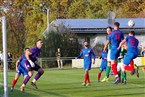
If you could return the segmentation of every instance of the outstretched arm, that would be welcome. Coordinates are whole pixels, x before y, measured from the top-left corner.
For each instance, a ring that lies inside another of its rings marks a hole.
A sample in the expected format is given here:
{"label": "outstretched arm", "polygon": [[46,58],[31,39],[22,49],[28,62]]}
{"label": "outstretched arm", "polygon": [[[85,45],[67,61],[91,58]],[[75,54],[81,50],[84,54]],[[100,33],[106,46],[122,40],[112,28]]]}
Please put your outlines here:
{"label": "outstretched arm", "polygon": [[91,63],[95,64],[96,55],[92,49],[91,51],[92,56],[93,54],[93,62]]}
{"label": "outstretched arm", "polygon": [[118,48],[116,49],[120,49],[122,45],[126,42],[126,39],[124,39],[124,41],[123,39],[121,43],[120,43]]}
{"label": "outstretched arm", "polygon": [[79,56],[78,54],[77,58],[81,58],[83,55],[83,51],[81,49]]}
{"label": "outstretched arm", "polygon": [[18,65],[19,67],[21,60],[22,62],[22,54],[18,59],[15,64],[16,64],[16,72],[18,69]]}
{"label": "outstretched arm", "polygon": [[104,45],[104,49],[102,50],[106,51],[107,47],[110,42],[111,41],[107,40]]}
{"label": "outstretched arm", "polygon": [[17,72],[18,68],[20,61],[18,59],[16,62],[16,70]]}

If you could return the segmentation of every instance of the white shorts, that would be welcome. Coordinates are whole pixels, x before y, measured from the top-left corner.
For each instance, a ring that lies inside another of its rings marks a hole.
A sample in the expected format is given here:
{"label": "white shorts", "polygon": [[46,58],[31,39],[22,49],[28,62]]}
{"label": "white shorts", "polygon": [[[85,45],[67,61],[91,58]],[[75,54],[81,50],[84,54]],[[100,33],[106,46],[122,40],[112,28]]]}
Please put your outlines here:
{"label": "white shorts", "polygon": [[119,63],[117,65],[117,71],[121,71],[122,69],[123,62]]}
{"label": "white shorts", "polygon": [[111,61],[110,55],[111,51],[112,50],[108,50],[107,59],[107,61]]}

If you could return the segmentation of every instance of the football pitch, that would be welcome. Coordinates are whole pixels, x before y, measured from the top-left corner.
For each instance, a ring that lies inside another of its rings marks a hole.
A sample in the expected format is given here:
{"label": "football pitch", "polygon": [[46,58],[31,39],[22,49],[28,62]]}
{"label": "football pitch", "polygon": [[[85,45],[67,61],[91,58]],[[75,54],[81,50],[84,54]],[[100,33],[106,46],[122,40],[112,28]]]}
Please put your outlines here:
{"label": "football pitch", "polygon": [[[142,72],[140,67],[140,69],[139,74],[140,72],[140,78],[137,78],[136,75],[130,75],[129,71],[128,73],[127,71],[127,83],[126,85],[119,83],[118,85],[114,85],[113,83],[114,77],[115,76],[111,75],[110,76],[109,82],[107,82],[101,83],[103,82],[98,83],[97,80],[97,74],[99,70],[100,69],[92,69],[90,72],[91,86],[82,86],[84,70],[82,69],[66,69],[62,70],[52,69],[45,69],[45,73],[44,74],[39,80],[37,83],[38,87],[38,89],[34,89],[30,84],[31,81],[34,76],[33,74],[33,76],[28,83],[25,89],[25,91],[23,94],[20,90],[20,86],[22,81],[22,75],[20,78],[15,87],[14,91],[12,92],[10,92],[10,90],[11,82],[14,76],[15,72],[8,72],[8,76],[9,76],[8,80],[9,86],[9,97],[145,97],[145,72]],[[103,71],[102,78],[103,78],[105,74]]]}

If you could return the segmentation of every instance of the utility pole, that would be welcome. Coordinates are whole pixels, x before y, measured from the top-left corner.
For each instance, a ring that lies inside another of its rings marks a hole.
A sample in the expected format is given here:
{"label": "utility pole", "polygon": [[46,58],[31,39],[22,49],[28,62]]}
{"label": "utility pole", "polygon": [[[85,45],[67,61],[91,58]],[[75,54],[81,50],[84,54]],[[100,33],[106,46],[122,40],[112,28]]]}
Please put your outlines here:
{"label": "utility pole", "polygon": [[49,7],[47,10],[47,31],[49,34]]}

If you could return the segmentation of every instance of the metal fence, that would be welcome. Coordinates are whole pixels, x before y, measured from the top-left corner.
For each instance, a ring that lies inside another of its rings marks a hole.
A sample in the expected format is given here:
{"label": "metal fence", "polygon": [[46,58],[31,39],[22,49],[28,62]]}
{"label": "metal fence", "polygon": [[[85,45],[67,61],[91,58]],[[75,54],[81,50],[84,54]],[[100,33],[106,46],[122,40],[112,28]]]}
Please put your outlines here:
{"label": "metal fence", "polygon": [[[58,68],[58,64],[57,59],[56,57],[52,57],[48,58],[38,58],[38,60],[39,61],[35,62],[43,68]],[[75,57],[62,57],[61,56],[60,61],[62,61],[63,67],[67,68],[71,68],[72,63],[72,59],[75,59]],[[15,66],[16,68],[15,64],[17,60],[18,59],[13,59],[12,61],[8,61],[8,69],[11,70],[15,70]],[[0,62],[0,70],[3,70],[3,62]]]}
{"label": "metal fence", "polygon": [[[60,60],[56,60],[58,59],[56,57],[52,57],[50,58],[39,58],[38,65],[39,63],[41,67],[44,68],[60,68],[58,66],[58,62],[56,61],[58,61],[62,62],[63,66],[64,67],[68,67],[66,68],[71,67],[72,61],[72,59],[75,59],[75,57],[61,57]],[[60,62],[60,64],[61,64],[61,63]]]}

